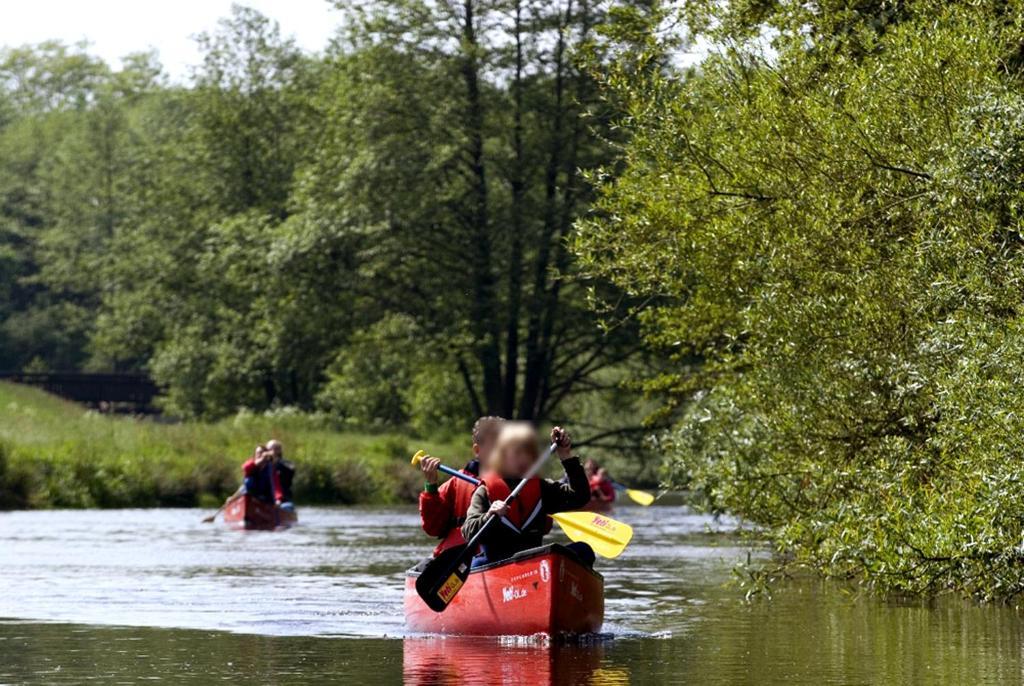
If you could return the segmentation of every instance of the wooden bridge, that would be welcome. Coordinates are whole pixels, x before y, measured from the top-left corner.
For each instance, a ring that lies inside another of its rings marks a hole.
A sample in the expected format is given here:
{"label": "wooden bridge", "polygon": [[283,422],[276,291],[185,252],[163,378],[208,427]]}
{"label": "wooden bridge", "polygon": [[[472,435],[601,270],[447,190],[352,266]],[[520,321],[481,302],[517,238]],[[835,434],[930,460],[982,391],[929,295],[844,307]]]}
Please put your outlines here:
{"label": "wooden bridge", "polygon": [[0,372],[0,380],[35,386],[66,399],[107,410],[124,410],[134,412],[151,413],[157,411],[153,402],[160,389],[147,375],[135,373],[90,373],[68,372],[40,373]]}

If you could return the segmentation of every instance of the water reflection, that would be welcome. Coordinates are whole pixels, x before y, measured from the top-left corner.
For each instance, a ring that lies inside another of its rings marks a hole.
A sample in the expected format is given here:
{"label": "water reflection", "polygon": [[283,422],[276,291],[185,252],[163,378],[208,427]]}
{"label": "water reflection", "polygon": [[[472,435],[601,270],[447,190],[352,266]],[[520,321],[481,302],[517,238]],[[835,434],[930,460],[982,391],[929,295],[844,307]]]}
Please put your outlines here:
{"label": "water reflection", "polygon": [[0,684],[23,684],[45,686],[69,684],[130,684],[144,682],[206,685],[215,683],[278,684],[292,686],[313,686],[327,683],[373,685],[402,684],[401,642],[383,639],[335,640],[141,628],[122,628],[49,624],[20,624],[0,622]]}
{"label": "water reflection", "polygon": [[598,686],[623,686],[631,683],[628,669],[606,664],[603,641],[594,641],[582,644],[553,643],[535,638],[513,639],[475,639],[451,637],[447,638],[406,638],[403,643],[403,675],[405,685],[424,686],[464,685],[469,686],[518,686],[525,683],[534,686],[557,686],[579,684]]}

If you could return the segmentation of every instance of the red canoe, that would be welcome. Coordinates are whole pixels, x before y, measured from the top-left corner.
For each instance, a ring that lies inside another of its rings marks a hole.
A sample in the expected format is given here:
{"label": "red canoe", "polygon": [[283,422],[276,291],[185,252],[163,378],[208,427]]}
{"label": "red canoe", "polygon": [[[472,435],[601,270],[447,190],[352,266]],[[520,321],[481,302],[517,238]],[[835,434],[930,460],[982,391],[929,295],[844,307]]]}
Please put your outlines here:
{"label": "red canoe", "polygon": [[294,510],[283,510],[270,503],[263,502],[247,494],[239,497],[228,504],[224,511],[223,518],[224,522],[233,528],[249,530],[263,530],[270,531],[287,528],[297,523],[297,515]]}
{"label": "red canoe", "polygon": [[614,501],[604,501],[592,498],[586,506],[580,509],[592,512],[601,513],[611,513],[614,509]]}
{"label": "red canoe", "polygon": [[586,634],[598,632],[602,626],[604,609],[604,584],[602,576],[581,564],[572,552],[557,543],[521,552],[509,560],[474,570],[456,597],[443,613],[436,613],[424,604],[414,588],[418,572],[411,569],[407,575],[404,603],[407,627],[413,632],[441,634],[482,635]]}

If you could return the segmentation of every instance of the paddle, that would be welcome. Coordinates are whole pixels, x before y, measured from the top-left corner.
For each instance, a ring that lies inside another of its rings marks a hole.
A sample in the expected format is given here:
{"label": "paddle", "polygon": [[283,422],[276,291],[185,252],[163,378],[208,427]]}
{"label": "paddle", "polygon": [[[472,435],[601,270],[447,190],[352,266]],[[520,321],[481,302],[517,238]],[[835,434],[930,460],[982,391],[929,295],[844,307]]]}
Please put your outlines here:
{"label": "paddle", "polygon": [[202,523],[206,524],[213,523],[217,516],[231,503],[243,492],[245,486],[240,486],[236,492],[227,498],[220,508],[213,514],[203,519]]}
{"label": "paddle", "polygon": [[[417,592],[427,605],[436,612],[443,612],[455,597],[469,576],[471,560],[480,542],[494,524],[501,520],[496,516],[490,515],[479,530],[467,544],[447,549],[428,563],[416,581]],[[513,502],[530,479],[538,473],[556,448],[556,444],[551,444],[531,467],[505,500],[506,503]]]}
{"label": "paddle", "polygon": [[[633,529],[629,525],[605,516],[587,512],[566,512],[547,515],[560,526],[565,534],[573,541],[588,543],[599,556],[612,559],[621,554],[632,537]],[[474,485],[479,485],[480,481],[460,471],[444,465],[439,465],[438,470]],[[423,451],[418,451],[412,458],[412,465],[418,465],[427,454]]]}
{"label": "paddle", "polygon": [[[618,490],[623,491],[635,502],[645,507],[652,505],[656,498],[654,495],[643,491],[629,488],[622,484],[617,482],[612,482],[614,488]],[[468,475],[460,471],[444,465],[440,465],[438,470],[449,475],[477,485],[481,482]],[[426,456],[426,452],[421,450],[416,453],[412,459],[412,464],[417,467],[421,460]]]}
{"label": "paddle", "polygon": [[613,482],[614,488],[624,492],[635,502],[643,506],[649,506],[657,499],[652,494],[642,491],[628,488],[624,485],[617,482]]}
{"label": "paddle", "polygon": [[[481,481],[463,472],[442,464],[438,466],[438,470],[453,477],[457,478],[477,486],[481,483]],[[420,450],[415,453],[412,458],[411,464],[418,467],[423,459],[427,457],[426,451]]]}

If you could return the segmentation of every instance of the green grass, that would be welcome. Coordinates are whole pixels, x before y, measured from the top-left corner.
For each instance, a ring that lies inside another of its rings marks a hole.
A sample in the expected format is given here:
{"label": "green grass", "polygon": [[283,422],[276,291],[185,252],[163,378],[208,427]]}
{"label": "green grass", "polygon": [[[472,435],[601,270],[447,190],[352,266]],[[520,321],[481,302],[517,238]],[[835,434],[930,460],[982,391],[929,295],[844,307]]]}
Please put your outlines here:
{"label": "green grass", "polygon": [[161,423],[155,420],[104,416],[29,387],[0,382],[0,508],[93,508],[216,505],[240,484],[240,466],[257,444],[275,437],[284,443],[287,457],[298,465],[294,490],[297,503],[382,503],[412,500],[423,483],[407,460],[420,446],[441,455],[463,456],[469,447],[393,433],[360,433],[332,430],[326,419],[287,411],[265,415],[243,414],[217,423]]}

